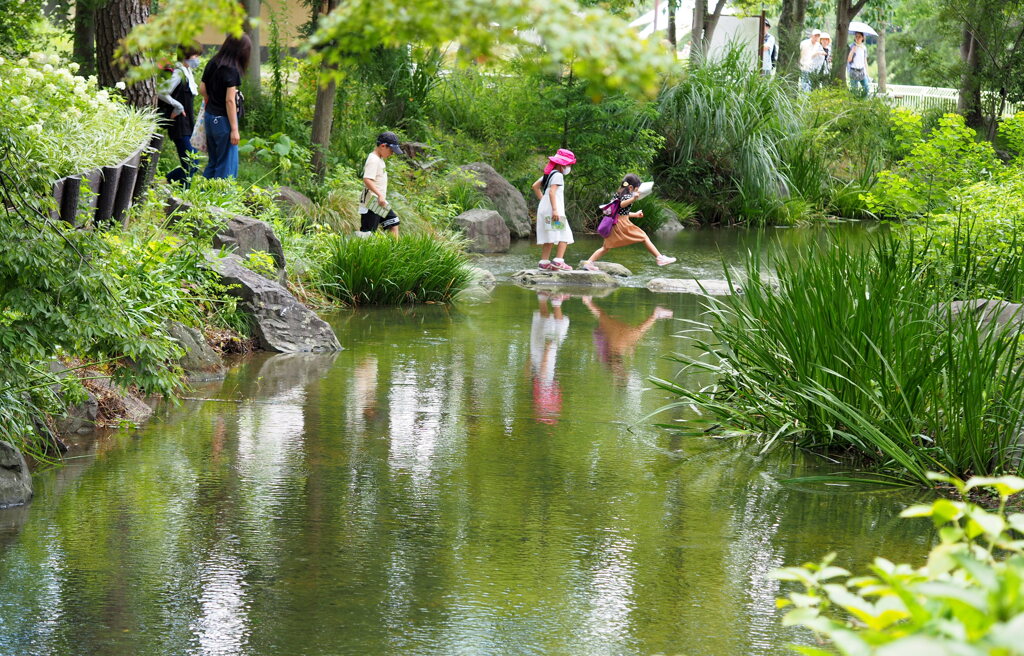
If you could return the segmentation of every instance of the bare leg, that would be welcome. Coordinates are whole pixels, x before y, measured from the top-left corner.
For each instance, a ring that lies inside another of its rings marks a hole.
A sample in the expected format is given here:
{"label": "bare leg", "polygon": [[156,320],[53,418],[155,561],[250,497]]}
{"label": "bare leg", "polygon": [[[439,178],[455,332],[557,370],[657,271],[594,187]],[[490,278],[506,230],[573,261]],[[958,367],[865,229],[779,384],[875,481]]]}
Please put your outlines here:
{"label": "bare leg", "polygon": [[647,250],[656,258],[661,257],[661,253],[659,251],[652,242],[648,236],[645,240],[644,244]]}
{"label": "bare leg", "polygon": [[399,225],[395,225],[388,229],[388,230],[393,237],[397,238],[399,235]]}
{"label": "bare leg", "polygon": [[549,260],[553,244],[551,243],[546,243],[542,245],[542,251],[541,260]]}
{"label": "bare leg", "polygon": [[567,247],[567,242],[558,242],[558,245],[556,253],[556,257],[560,259],[564,259],[564,255]]}
{"label": "bare leg", "polygon": [[603,247],[600,248],[591,255],[588,261],[592,263],[600,259],[604,255],[611,249],[607,249]]}

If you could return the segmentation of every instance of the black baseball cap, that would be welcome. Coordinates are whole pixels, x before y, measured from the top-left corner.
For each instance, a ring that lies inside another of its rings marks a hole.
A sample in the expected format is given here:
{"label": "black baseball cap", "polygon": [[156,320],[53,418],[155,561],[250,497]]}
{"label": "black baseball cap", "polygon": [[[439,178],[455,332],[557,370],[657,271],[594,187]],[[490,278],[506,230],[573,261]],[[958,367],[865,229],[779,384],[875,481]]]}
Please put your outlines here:
{"label": "black baseball cap", "polygon": [[401,155],[403,152],[399,144],[398,136],[391,132],[383,132],[377,136],[377,145],[386,145],[395,153]]}

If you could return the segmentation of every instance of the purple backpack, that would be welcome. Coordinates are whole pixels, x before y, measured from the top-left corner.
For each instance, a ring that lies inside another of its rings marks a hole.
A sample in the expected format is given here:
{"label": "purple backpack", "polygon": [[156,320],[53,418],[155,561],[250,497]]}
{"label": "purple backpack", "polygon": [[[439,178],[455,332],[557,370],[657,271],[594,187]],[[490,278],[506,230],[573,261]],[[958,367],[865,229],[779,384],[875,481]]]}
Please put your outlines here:
{"label": "purple backpack", "polygon": [[609,203],[598,207],[602,212],[602,217],[597,228],[597,232],[601,237],[606,238],[610,235],[613,227],[617,222],[618,213],[620,208],[621,199],[616,198]]}

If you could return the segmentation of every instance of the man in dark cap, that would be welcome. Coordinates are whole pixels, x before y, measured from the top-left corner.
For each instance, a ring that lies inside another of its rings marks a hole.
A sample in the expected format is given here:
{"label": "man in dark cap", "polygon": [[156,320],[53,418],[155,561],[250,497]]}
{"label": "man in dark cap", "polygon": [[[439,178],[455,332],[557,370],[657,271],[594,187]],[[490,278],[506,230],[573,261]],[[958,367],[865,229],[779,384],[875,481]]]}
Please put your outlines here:
{"label": "man in dark cap", "polygon": [[379,229],[388,231],[394,236],[398,236],[400,220],[387,201],[387,189],[388,179],[385,160],[394,153],[403,154],[397,136],[392,132],[384,132],[377,136],[376,147],[368,155],[364,166],[363,177],[364,189],[360,195],[359,211],[361,218],[360,231],[365,232],[373,232]]}
{"label": "man in dark cap", "polygon": [[771,25],[766,19],[764,25],[764,40],[761,51],[762,61],[762,74],[768,76],[774,75],[777,64],[778,56],[778,48],[776,38],[769,32]]}

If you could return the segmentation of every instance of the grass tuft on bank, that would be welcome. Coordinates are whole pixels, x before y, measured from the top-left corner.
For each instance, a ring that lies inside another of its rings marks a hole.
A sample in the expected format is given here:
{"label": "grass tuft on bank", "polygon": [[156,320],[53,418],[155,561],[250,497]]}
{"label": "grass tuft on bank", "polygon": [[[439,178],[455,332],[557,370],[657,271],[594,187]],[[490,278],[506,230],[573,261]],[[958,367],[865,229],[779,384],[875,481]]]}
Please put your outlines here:
{"label": "grass tuft on bank", "polygon": [[886,235],[859,251],[834,239],[762,261],[755,255],[748,256],[741,293],[709,300],[709,318],[690,335],[698,357],[674,356],[684,365],[711,372],[717,381],[707,389],[691,390],[662,379],[657,384],[680,397],[677,405],[694,405],[703,415],[699,428],[754,437],[766,449],[785,444],[827,455],[856,468],[874,472],[869,478],[889,483],[930,485],[926,472],[937,470],[958,477],[1020,473],[1024,422],[1024,373],[1020,340],[1014,327],[985,327],[974,313],[953,313],[949,304],[955,282],[919,257],[925,246]]}
{"label": "grass tuft on bank", "polygon": [[311,275],[315,287],[327,296],[351,306],[374,305],[397,305],[406,303],[429,302],[446,303],[471,283],[472,279],[466,255],[451,238],[425,234],[403,235],[397,239],[385,233],[377,233],[364,238],[328,234],[318,248],[316,265]]}

